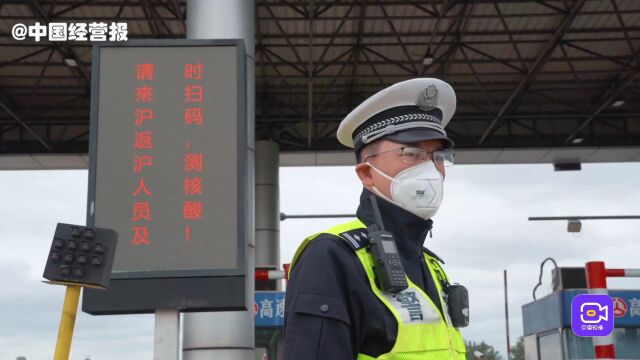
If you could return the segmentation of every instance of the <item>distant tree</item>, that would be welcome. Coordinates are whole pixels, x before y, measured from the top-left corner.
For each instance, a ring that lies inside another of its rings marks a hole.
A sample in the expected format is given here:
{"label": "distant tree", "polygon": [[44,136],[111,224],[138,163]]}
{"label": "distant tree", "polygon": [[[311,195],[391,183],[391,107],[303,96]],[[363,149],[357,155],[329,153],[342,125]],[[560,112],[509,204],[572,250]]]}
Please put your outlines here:
{"label": "distant tree", "polygon": [[511,360],[523,360],[525,359],[524,355],[524,351],[523,336],[520,336],[517,341],[515,345],[511,348]]}
{"label": "distant tree", "polygon": [[483,360],[504,360],[501,354],[490,345],[487,344],[483,341],[478,343],[471,341],[465,342],[467,351],[466,356],[467,360],[476,360],[473,355],[474,351],[478,351],[484,354]]}

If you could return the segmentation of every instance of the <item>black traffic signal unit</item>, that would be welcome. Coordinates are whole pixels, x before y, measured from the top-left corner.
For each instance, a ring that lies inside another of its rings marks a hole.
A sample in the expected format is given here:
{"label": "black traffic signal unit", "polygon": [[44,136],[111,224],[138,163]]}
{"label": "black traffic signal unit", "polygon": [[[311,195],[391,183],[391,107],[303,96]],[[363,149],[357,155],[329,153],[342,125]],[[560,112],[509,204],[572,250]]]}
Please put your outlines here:
{"label": "black traffic signal unit", "polygon": [[116,248],[118,235],[114,230],[108,229],[58,223],[49,253],[43,276],[44,278],[53,282],[75,284],[94,287],[108,288]]}

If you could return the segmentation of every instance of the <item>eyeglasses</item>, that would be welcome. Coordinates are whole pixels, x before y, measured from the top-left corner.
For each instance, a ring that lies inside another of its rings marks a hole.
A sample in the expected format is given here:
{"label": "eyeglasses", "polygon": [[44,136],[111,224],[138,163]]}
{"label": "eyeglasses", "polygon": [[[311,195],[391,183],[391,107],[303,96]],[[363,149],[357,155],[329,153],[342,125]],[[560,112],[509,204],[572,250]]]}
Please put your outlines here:
{"label": "eyeglasses", "polygon": [[370,158],[386,153],[401,150],[402,152],[402,159],[404,163],[411,164],[418,164],[428,160],[432,160],[436,166],[443,166],[448,167],[453,165],[455,154],[453,150],[449,149],[429,152],[419,148],[411,147],[401,147],[380,152],[369,156],[362,161],[365,162]]}

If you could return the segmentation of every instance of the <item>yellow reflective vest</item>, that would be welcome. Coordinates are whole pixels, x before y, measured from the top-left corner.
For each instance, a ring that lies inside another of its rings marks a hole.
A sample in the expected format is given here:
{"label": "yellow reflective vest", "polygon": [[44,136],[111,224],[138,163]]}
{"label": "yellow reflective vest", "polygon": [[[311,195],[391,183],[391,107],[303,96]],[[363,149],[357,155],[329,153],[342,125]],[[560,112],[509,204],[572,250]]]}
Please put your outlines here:
{"label": "yellow reflective vest", "polygon": [[[441,281],[449,281],[446,274],[436,259],[424,252],[425,262],[427,267],[435,281],[439,296],[443,309],[444,317],[430,298],[407,277],[408,288],[397,294],[389,294],[378,289],[375,279],[374,266],[374,261],[367,247],[360,247],[355,252],[363,267],[369,280],[371,289],[379,300],[386,306],[396,319],[398,326],[397,338],[391,351],[376,358],[360,353],[357,359],[362,360],[380,359],[381,360],[464,360],[466,351],[464,342],[458,329],[452,326],[445,301]],[[354,240],[344,233],[354,230],[367,228],[359,219],[345,223],[337,225],[327,230],[306,238],[298,248],[292,260],[289,271],[293,271],[295,263],[301,254],[314,239],[322,234],[331,234],[341,238],[348,243]]]}

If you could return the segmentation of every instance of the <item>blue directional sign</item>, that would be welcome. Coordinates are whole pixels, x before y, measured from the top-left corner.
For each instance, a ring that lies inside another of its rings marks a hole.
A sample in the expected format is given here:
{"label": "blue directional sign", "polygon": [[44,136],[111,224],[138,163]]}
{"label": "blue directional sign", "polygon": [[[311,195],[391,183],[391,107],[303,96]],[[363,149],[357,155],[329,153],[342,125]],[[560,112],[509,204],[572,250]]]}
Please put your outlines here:
{"label": "blue directional sign", "polygon": [[[582,294],[588,294],[588,289],[574,289],[554,292],[533,302],[523,305],[523,316],[524,336],[560,328],[571,328],[571,306],[573,299]],[[614,328],[640,328],[640,290],[609,290],[608,294],[613,300],[613,314]]]}
{"label": "blue directional sign", "polygon": [[279,291],[256,291],[254,303],[254,307],[255,327],[284,327],[284,322],[285,296],[285,292]]}
{"label": "blue directional sign", "polygon": [[[617,327],[640,327],[640,291],[620,290],[609,290],[608,294],[613,300],[614,326]],[[571,301],[578,295],[588,293],[584,290],[569,290],[564,292],[564,309],[571,309]],[[569,322],[570,324],[570,311],[565,311],[565,324]]]}

